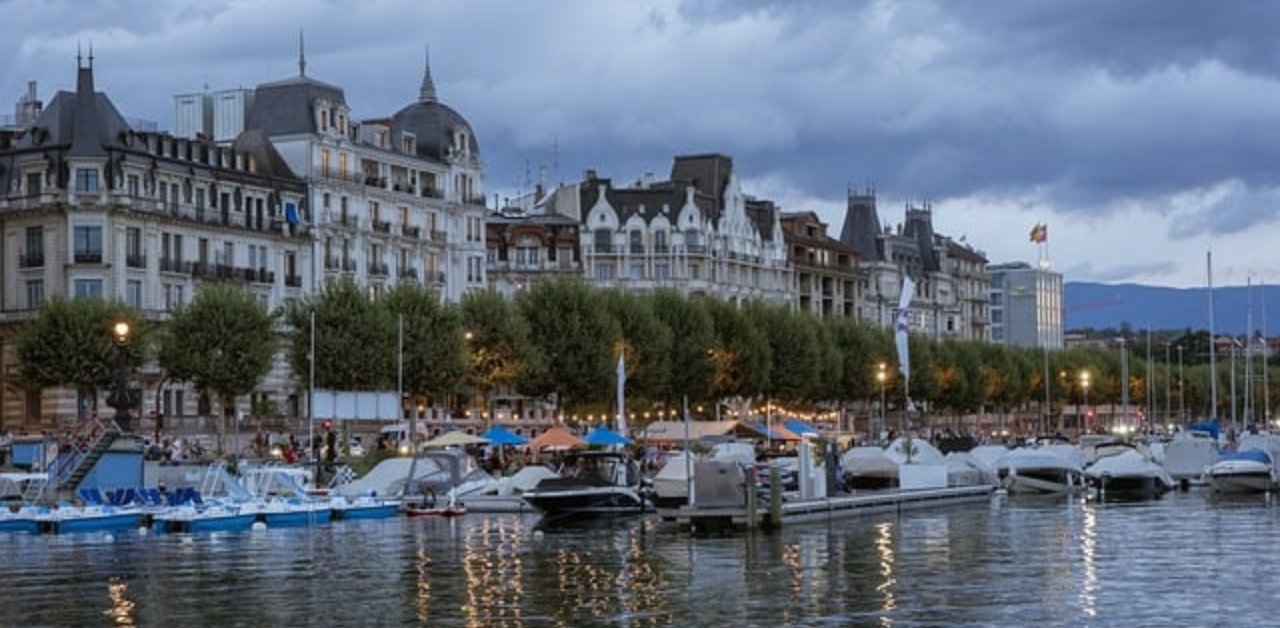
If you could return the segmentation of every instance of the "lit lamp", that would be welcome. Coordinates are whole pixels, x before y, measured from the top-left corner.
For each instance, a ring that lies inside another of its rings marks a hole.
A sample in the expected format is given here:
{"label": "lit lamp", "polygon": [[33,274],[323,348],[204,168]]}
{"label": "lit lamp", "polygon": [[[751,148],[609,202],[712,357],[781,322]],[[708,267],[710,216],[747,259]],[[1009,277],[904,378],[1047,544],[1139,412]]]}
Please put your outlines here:
{"label": "lit lamp", "polygon": [[885,385],[887,377],[887,365],[882,362],[878,364],[877,373],[877,379],[880,389],[880,429],[884,429],[885,421]]}
{"label": "lit lamp", "polygon": [[1090,381],[1090,375],[1087,370],[1080,373],[1080,380],[1083,393],[1083,402],[1085,407],[1086,417],[1086,423],[1085,428],[1088,429],[1089,410],[1088,397],[1088,393]]}
{"label": "lit lamp", "polygon": [[116,322],[111,329],[113,341],[116,347],[117,369],[117,377],[115,386],[107,400],[107,404],[116,410],[114,420],[118,428],[125,433],[131,432],[131,419],[129,410],[132,405],[128,385],[127,352],[131,330],[129,323],[122,320]]}

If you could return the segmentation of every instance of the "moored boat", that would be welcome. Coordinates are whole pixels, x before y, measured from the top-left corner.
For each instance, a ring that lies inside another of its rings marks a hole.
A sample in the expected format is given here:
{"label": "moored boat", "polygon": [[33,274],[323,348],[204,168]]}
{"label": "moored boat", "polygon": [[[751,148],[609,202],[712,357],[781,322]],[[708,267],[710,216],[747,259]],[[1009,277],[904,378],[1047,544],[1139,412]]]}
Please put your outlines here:
{"label": "moored boat", "polygon": [[604,451],[579,453],[572,455],[560,477],[543,479],[533,489],[523,494],[523,499],[544,515],[544,521],[558,522],[581,518],[634,515],[650,510],[650,502],[642,493],[640,475],[636,464],[623,453]]}

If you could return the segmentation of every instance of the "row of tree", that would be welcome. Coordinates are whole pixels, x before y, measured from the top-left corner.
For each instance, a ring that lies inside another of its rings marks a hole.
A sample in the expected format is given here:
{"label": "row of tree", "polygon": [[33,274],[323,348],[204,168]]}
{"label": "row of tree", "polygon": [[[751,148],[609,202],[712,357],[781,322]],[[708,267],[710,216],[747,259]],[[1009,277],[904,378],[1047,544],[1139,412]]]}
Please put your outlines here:
{"label": "row of tree", "polygon": [[[414,283],[401,283],[375,299],[350,280],[329,283],[322,291],[279,312],[266,312],[252,295],[232,286],[210,285],[163,323],[151,322],[119,303],[51,298],[17,333],[21,374],[30,386],[76,386],[94,397],[116,374],[110,324],[125,319],[137,330],[127,352],[131,368],[152,360],[170,382],[186,382],[230,408],[236,398],[255,391],[283,348],[301,388],[350,390],[402,390],[410,397],[437,404],[451,398],[487,398],[498,389],[555,401],[566,413],[609,413],[615,389],[615,364],[624,356],[629,409],[676,408],[684,397],[697,404],[729,400],[777,401],[812,410],[859,406],[879,398],[882,386],[891,407],[901,407],[905,388],[889,333],[846,318],[823,319],[757,301],[739,307],[710,299],[687,299],[667,289],[641,295],[593,289],[578,281],[543,283],[512,301],[493,293],[472,293],[455,305]],[[931,415],[965,415],[983,411],[1029,409],[1049,399],[1050,415],[1084,401],[1087,371],[1089,405],[1120,403],[1122,391],[1120,354],[1115,348],[1085,348],[1044,352],[980,342],[938,341],[914,333],[909,340],[911,398]],[[1157,360],[1149,370],[1137,342],[1129,342],[1129,402],[1142,406],[1150,389],[1160,411],[1174,417],[1184,404],[1190,416],[1208,413],[1210,372],[1193,351],[1181,366]],[[1230,408],[1225,368],[1220,364],[1220,410]],[[1177,343],[1192,350],[1201,334],[1187,333]]]}

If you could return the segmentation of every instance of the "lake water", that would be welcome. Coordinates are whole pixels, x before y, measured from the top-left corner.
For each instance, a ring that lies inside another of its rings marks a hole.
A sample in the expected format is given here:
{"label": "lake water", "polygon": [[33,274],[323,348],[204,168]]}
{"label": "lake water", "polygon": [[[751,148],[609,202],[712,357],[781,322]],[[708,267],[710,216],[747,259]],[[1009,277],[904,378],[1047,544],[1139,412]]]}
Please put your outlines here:
{"label": "lake water", "polygon": [[989,502],[791,527],[779,532],[692,537],[651,518],[547,532],[536,531],[537,517],[471,514],[453,520],[428,518],[336,523],[310,528],[198,535],[144,534],[0,535],[0,626],[362,626],[726,626],[1266,626],[1280,622],[1280,510],[1268,498],[1222,501],[1196,490],[1145,503],[1103,504],[1074,499],[995,497]]}

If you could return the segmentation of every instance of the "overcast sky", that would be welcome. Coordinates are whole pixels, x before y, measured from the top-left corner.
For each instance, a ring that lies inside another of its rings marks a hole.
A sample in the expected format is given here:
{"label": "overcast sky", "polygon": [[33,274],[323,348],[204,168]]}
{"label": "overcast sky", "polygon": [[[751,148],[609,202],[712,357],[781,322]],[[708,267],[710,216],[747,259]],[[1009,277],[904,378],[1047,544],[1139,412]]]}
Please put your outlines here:
{"label": "overcast sky", "polygon": [[1027,233],[1038,221],[1049,225],[1048,256],[1069,281],[1131,282],[1191,287],[1205,284],[1205,251],[1214,250],[1215,284],[1280,283],[1280,246],[1276,245],[1280,166],[1280,1],[1172,2],[1163,0],[975,1],[554,0],[364,0],[345,2],[302,0],[0,0],[0,104],[5,114],[34,79],[46,104],[57,90],[72,90],[77,45],[94,46],[96,82],[124,114],[173,128],[172,95],[247,86],[297,75],[298,31],[305,30],[307,75],[343,87],[356,119],[386,116],[416,99],[427,47],[440,99],[466,116],[478,134],[489,194],[517,194],[544,173],[549,183],[579,180],[587,167],[625,183],[650,172],[664,178],[676,153],[723,152],[733,157],[747,194],[779,201],[785,211],[814,210],[839,234],[848,187],[877,189],[883,221],[899,222],[906,202],[931,202],[936,230],[976,246],[997,263],[1038,258]]}

